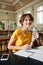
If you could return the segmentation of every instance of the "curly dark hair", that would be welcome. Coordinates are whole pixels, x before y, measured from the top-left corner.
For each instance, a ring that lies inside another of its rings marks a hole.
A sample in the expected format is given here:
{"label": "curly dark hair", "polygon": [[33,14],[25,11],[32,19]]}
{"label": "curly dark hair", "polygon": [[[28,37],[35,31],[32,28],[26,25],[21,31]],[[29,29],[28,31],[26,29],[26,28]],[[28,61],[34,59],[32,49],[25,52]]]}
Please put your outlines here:
{"label": "curly dark hair", "polygon": [[33,16],[29,13],[25,14],[23,14],[20,19],[20,23],[22,24],[26,16],[29,16],[31,21],[33,22],[34,20]]}

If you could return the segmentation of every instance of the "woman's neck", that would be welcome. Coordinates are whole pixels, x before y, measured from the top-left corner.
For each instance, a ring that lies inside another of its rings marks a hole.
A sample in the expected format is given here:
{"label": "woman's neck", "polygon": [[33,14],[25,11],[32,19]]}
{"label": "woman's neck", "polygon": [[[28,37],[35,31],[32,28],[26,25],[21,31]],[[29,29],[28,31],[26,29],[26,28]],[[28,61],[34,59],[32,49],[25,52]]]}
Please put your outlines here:
{"label": "woman's neck", "polygon": [[29,30],[25,28],[22,28],[23,32],[25,33],[29,32]]}

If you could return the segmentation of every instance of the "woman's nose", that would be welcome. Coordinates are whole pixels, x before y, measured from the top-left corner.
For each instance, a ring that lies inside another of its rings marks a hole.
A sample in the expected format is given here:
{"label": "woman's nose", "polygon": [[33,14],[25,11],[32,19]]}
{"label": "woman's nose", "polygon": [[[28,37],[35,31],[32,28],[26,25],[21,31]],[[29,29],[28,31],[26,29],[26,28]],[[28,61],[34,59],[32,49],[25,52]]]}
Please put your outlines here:
{"label": "woman's nose", "polygon": [[28,21],[27,21],[28,23],[30,22]]}

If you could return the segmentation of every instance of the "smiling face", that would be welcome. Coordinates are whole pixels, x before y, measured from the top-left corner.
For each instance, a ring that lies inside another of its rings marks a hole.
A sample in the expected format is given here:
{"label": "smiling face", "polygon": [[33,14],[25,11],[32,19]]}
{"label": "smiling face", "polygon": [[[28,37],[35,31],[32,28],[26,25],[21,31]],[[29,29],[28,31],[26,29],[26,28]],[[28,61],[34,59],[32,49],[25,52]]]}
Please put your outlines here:
{"label": "smiling face", "polygon": [[28,30],[29,26],[31,25],[34,20],[31,14],[29,13],[25,14],[24,13],[21,17],[20,22],[22,26],[25,31]]}
{"label": "smiling face", "polygon": [[30,28],[29,27],[32,23],[32,22],[29,16],[26,16],[22,24],[24,25],[22,26],[26,29]]}

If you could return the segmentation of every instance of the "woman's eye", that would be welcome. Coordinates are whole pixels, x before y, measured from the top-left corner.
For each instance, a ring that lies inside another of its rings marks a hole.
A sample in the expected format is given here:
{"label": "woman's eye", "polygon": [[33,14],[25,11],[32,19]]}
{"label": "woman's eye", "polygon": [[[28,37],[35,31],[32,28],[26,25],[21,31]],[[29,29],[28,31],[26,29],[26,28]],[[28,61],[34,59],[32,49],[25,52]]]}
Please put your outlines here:
{"label": "woman's eye", "polygon": [[24,21],[29,21],[27,19]]}
{"label": "woman's eye", "polygon": [[31,21],[31,19],[28,20]]}
{"label": "woman's eye", "polygon": [[31,21],[31,19],[27,20],[27,19],[24,21]]}

